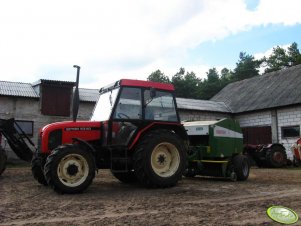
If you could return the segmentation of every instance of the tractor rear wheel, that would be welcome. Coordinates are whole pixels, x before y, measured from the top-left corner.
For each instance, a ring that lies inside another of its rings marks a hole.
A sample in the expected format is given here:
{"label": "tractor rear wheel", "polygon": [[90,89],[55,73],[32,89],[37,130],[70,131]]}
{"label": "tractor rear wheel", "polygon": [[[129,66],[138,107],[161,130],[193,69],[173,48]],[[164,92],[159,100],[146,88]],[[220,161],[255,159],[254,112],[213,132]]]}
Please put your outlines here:
{"label": "tractor rear wheel", "polygon": [[0,175],[3,173],[6,168],[6,166],[7,156],[5,151],[0,145]]}
{"label": "tractor rear wheel", "polygon": [[41,184],[46,186],[48,185],[44,175],[44,169],[43,171],[44,165],[42,162],[42,159],[38,157],[36,153],[34,153],[31,163],[31,168],[34,179],[35,179]]}
{"label": "tractor rear wheel", "polygon": [[143,137],[137,146],[133,157],[134,163],[134,171],[138,180],[147,187],[161,187],[161,188],[174,186],[182,177],[182,175],[185,169],[186,159],[186,154],[185,150],[184,145],[180,137],[170,131],[166,130],[157,130],[150,132]]}
{"label": "tractor rear wheel", "polygon": [[135,171],[129,171],[127,172],[112,172],[113,176],[119,180],[120,181],[124,183],[134,183],[138,181],[136,176],[134,172]]}
{"label": "tractor rear wheel", "polygon": [[76,145],[65,145],[54,149],[52,153],[47,157],[46,163],[44,168],[44,172],[47,182],[56,192],[61,193],[70,193],[70,194],[83,192],[92,182],[95,176],[95,171],[96,169],[94,160],[92,154]]}
{"label": "tractor rear wheel", "polygon": [[234,171],[236,175],[238,181],[242,181],[247,180],[248,176],[249,176],[249,172],[250,168],[249,162],[246,156],[242,155],[237,155],[233,157],[232,161],[234,169]]}
{"label": "tractor rear wheel", "polygon": [[272,167],[277,168],[282,167],[286,164],[287,158],[286,152],[285,151],[282,147],[278,146],[274,146],[267,150],[266,156],[266,160],[268,163],[270,167]]}

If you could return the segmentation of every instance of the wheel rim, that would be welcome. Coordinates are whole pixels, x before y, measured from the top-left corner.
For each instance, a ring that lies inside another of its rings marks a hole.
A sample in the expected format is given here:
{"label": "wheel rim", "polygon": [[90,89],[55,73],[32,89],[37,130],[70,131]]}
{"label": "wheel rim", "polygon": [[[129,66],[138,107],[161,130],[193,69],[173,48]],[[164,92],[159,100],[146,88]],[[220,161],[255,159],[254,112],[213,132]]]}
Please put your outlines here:
{"label": "wheel rim", "polygon": [[179,167],[180,163],[180,157],[178,149],[172,144],[170,143],[160,143],[154,148],[152,153],[151,156],[151,165],[153,170],[158,176],[163,177],[169,177],[175,174]]}
{"label": "wheel rim", "polygon": [[283,154],[280,152],[275,152],[273,155],[273,160],[278,163],[282,163],[284,159]]}
{"label": "wheel rim", "polygon": [[57,174],[60,181],[65,185],[71,187],[75,187],[80,185],[85,181],[88,176],[89,171],[89,167],[87,161],[82,155],[76,154],[70,154],[68,155],[67,155],[63,158],[62,159],[58,165],[57,170]]}

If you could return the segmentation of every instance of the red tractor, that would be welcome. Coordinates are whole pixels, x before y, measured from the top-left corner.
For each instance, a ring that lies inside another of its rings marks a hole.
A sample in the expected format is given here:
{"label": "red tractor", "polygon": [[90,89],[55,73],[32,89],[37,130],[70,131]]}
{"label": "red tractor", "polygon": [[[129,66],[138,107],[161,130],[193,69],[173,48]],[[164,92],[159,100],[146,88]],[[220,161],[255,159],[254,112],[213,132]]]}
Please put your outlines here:
{"label": "red tractor", "polygon": [[47,125],[40,129],[38,147],[32,160],[32,172],[34,177],[39,183],[50,186],[59,193],[78,193],[84,191],[92,182],[98,169],[110,169],[113,175],[122,182],[129,183],[137,181],[148,187],[167,187],[174,186],[182,176],[185,169],[188,138],[186,131],[180,121],[175,98],[173,85],[144,81],[123,79],[101,89],[99,98],[90,121],[76,121],[78,109],[78,89],[79,67],[75,66],[77,70],[77,83],[73,103],[73,121],[59,122]]}

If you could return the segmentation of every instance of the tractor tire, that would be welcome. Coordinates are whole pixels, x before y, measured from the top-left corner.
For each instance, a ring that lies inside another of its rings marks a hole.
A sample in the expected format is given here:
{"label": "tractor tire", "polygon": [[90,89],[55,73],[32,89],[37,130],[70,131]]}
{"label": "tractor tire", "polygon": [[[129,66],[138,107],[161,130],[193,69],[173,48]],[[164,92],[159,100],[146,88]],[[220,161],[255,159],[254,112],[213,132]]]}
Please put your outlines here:
{"label": "tractor tire", "polygon": [[158,187],[162,188],[174,186],[181,179],[185,169],[186,163],[186,153],[184,145],[180,137],[170,131],[166,130],[157,130],[155,131],[151,131],[142,138],[138,144],[135,150],[133,158],[134,166],[134,171],[138,180],[140,181],[140,183],[147,187]]}
{"label": "tractor tire", "polygon": [[121,172],[113,172],[111,171],[114,177],[116,178],[123,183],[128,184],[137,182],[138,180],[134,172],[135,171]]}
{"label": "tractor tire", "polygon": [[6,168],[7,156],[5,151],[0,145],[0,175],[4,172]]}
{"label": "tractor tire", "polygon": [[66,193],[70,194],[79,193],[83,192],[92,182],[95,176],[95,172],[96,168],[94,158],[92,154],[76,145],[63,145],[65,146],[60,146],[52,151],[52,152],[47,158],[46,163],[44,169],[44,174],[48,185],[52,187],[56,192],[61,193]]}
{"label": "tractor tire", "polygon": [[287,159],[287,155],[285,151],[282,147],[278,146],[274,146],[268,150],[267,151],[266,156],[266,160],[268,164],[268,166],[275,168],[279,168],[285,166],[286,164]]}
{"label": "tractor tire", "polygon": [[49,185],[48,184],[44,175],[44,169],[43,171],[44,165],[41,158],[38,157],[36,153],[34,153],[31,163],[31,168],[32,174],[35,180],[36,180],[41,184],[45,186]]}
{"label": "tractor tire", "polygon": [[232,162],[234,169],[235,174],[238,181],[246,181],[249,176],[250,167],[248,159],[243,155],[237,155],[233,157]]}

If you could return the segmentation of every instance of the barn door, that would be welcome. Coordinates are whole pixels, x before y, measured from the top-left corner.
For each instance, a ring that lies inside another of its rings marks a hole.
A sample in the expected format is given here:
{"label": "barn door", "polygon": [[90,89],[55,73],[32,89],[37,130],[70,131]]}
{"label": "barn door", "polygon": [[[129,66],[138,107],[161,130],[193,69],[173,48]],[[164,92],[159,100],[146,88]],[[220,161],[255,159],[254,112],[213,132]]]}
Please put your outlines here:
{"label": "barn door", "polygon": [[243,134],[244,140],[243,138],[244,144],[271,144],[272,142],[272,137],[271,126],[265,126],[261,127],[248,127],[242,128]]}

